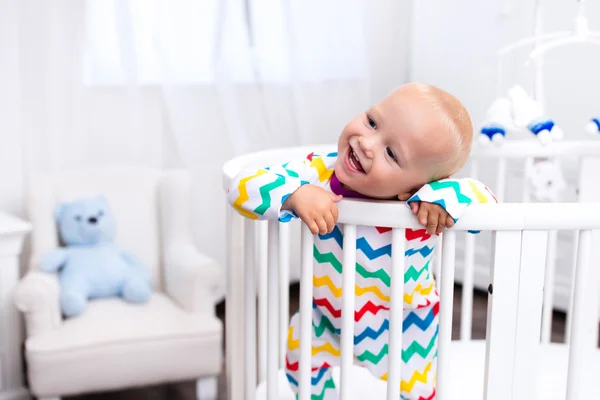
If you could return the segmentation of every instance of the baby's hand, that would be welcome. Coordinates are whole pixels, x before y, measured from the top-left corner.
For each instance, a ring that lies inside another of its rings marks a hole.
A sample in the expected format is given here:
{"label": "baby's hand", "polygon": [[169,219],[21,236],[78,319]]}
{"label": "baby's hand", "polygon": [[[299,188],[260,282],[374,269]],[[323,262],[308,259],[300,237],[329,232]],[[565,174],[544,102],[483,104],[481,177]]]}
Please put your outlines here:
{"label": "baby's hand", "polygon": [[431,235],[442,233],[445,228],[450,228],[454,226],[454,220],[443,207],[438,204],[425,202],[415,202],[410,203],[411,211],[417,216],[419,223],[426,227],[427,233]]}
{"label": "baby's hand", "polygon": [[313,234],[324,234],[329,233],[333,230],[338,218],[338,209],[336,203],[342,199],[342,196],[331,193],[318,186],[307,184],[297,189],[283,204],[283,209],[292,210],[297,214],[308,227]]}

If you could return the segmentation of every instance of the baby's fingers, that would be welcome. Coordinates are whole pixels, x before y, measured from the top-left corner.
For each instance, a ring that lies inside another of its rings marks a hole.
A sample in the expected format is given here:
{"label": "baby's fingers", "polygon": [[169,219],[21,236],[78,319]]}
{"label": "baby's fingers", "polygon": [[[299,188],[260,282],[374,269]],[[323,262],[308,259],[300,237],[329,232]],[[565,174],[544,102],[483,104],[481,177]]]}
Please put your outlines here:
{"label": "baby's fingers", "polygon": [[319,233],[319,227],[315,220],[309,220],[311,221],[306,220],[305,223],[313,235],[315,235]]}
{"label": "baby's fingers", "polygon": [[325,233],[329,233],[334,230],[335,222],[334,217],[332,213],[331,213],[324,215],[324,221],[326,222],[326,226],[327,230]]}
{"label": "baby's fingers", "polygon": [[328,225],[325,219],[326,218],[321,217],[316,220],[316,222],[318,226],[318,233],[322,235],[328,233]]}
{"label": "baby's fingers", "polygon": [[334,203],[331,208],[331,213],[333,217],[334,221],[334,223],[337,223],[338,217],[339,215],[338,208]]}
{"label": "baby's fingers", "polygon": [[432,235],[435,234],[438,228],[439,214],[438,214],[434,212],[429,212],[428,215],[426,229],[428,234]]}
{"label": "baby's fingers", "polygon": [[446,218],[446,227],[448,228],[452,228],[454,225],[454,220],[449,214]]}
{"label": "baby's fingers", "polygon": [[[421,207],[418,212],[417,217],[419,223],[425,227],[428,225],[429,219],[429,213],[426,207]],[[437,222],[436,220],[436,224],[437,226]]]}
{"label": "baby's fingers", "polygon": [[418,213],[419,209],[419,202],[413,202],[411,203],[410,204],[411,210],[414,216],[415,215]]}

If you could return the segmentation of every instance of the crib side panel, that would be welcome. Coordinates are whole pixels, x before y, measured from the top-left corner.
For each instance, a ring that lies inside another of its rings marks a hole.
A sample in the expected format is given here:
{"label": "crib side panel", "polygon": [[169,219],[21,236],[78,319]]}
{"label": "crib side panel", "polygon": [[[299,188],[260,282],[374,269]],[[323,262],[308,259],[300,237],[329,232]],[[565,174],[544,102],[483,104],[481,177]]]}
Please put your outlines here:
{"label": "crib side panel", "polygon": [[312,254],[314,237],[307,226],[303,224],[301,230],[301,264],[302,264],[300,292],[300,349],[299,372],[299,395],[298,400],[311,400],[311,380],[312,316],[313,288],[313,261]]}
{"label": "crib side panel", "polygon": [[406,245],[405,240],[406,234],[405,230],[396,228],[392,233],[392,261],[390,289],[391,293],[390,316],[390,336],[388,360],[388,377],[387,400],[396,400],[400,398],[401,376],[402,345],[403,307],[404,290],[405,252]]}
{"label": "crib side panel", "polygon": [[249,219],[244,219],[244,258],[245,264],[243,270],[244,275],[243,280],[244,286],[243,293],[244,299],[243,303],[244,309],[243,313],[244,323],[244,374],[245,378],[244,385],[244,392],[245,400],[255,400],[255,389],[257,382],[257,366],[256,331],[256,268],[255,239],[256,227],[255,222]]}
{"label": "crib side panel", "polygon": [[268,262],[267,285],[268,312],[267,323],[267,340],[271,345],[267,347],[267,400],[274,400],[278,398],[278,382],[277,382],[279,366],[279,345],[279,290],[280,292],[278,271],[279,267],[279,221],[268,220]]}
{"label": "crib side panel", "polygon": [[233,399],[244,399],[244,338],[235,332],[242,332],[244,327],[244,319],[242,315],[244,309],[243,302],[243,280],[233,278],[243,276],[244,270],[244,218],[229,208],[227,212],[227,232],[228,236],[227,267],[226,322],[228,328],[226,332],[226,344],[227,350],[226,359],[228,398]]}
{"label": "crib side panel", "polygon": [[515,340],[515,349],[513,395],[512,400],[527,400],[536,398],[536,385],[532,384],[532,366],[537,365],[539,356],[541,331],[543,293],[544,287],[544,275],[548,237],[548,231],[524,231],[522,237],[519,281],[518,282],[518,293],[517,328]]}
{"label": "crib side panel", "polygon": [[518,286],[521,254],[520,254],[522,235],[521,231],[494,232],[494,260],[491,273],[491,280],[488,291],[489,295],[488,308],[484,394],[483,399],[488,400],[502,400],[512,398],[513,388],[513,376],[515,357],[515,339],[517,332]]}
{"label": "crib side panel", "polygon": [[437,397],[441,400],[448,400],[449,374],[452,363],[449,357],[449,350],[451,339],[452,329],[455,261],[456,239],[456,233],[453,231],[448,231],[443,235],[442,248],[442,268],[438,279],[440,283],[440,298],[439,331],[438,366]]}

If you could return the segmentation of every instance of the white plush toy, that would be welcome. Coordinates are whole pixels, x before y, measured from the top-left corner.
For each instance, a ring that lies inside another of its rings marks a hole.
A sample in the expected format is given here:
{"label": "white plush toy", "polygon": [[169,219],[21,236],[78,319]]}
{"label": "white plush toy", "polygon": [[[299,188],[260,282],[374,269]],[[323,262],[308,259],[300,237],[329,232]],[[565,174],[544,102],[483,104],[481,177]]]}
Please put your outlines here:
{"label": "white plush toy", "polygon": [[562,139],[564,135],[562,130],[554,123],[554,121],[543,114],[540,104],[531,98],[521,86],[513,86],[508,92],[508,96],[512,104],[512,112],[514,124],[520,127],[525,127],[537,137],[542,145],[546,145],[554,140],[557,141]]}
{"label": "white plush toy", "polygon": [[555,202],[559,201],[561,193],[565,190],[567,185],[558,162],[549,160],[534,162],[528,166],[526,173],[526,178],[528,181],[532,197],[539,201]]}
{"label": "white plush toy", "polygon": [[585,126],[585,131],[589,134],[594,135],[598,135],[599,132],[600,134],[600,118],[592,118]]}

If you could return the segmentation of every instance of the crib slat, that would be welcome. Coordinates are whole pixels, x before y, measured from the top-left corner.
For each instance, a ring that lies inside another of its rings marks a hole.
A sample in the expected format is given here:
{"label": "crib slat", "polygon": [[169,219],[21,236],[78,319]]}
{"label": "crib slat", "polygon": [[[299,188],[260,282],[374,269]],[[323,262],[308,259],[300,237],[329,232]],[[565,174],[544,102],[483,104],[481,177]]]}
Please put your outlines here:
{"label": "crib slat", "polygon": [[278,271],[279,275],[279,301],[280,317],[279,315],[280,331],[279,341],[280,347],[280,369],[285,367],[286,348],[287,342],[287,331],[289,323],[289,270],[290,262],[289,251],[290,247],[289,232],[290,223],[281,223],[279,229],[279,267]]}
{"label": "crib slat", "polygon": [[245,341],[244,345],[245,399],[250,400],[254,400],[255,396],[256,382],[256,280],[255,275],[256,267],[254,253],[254,242],[255,224],[253,220],[245,219],[244,226],[244,248],[245,252],[244,256],[245,260],[244,273],[244,309]]}
{"label": "crib slat", "polygon": [[349,399],[353,397],[350,391],[351,368],[353,364],[354,322],[355,289],[356,251],[356,233],[357,229],[356,225],[344,225],[343,253],[342,286],[342,317],[341,340],[341,366],[340,399]]}
{"label": "crib slat", "polygon": [[[577,252],[577,267],[575,272],[574,297],[572,312],[571,339],[569,350],[568,372],[567,383],[567,400],[574,400],[579,398],[578,393],[581,382],[581,377],[583,369],[584,344],[586,343],[585,319],[586,317],[586,280],[588,277],[589,260],[591,252],[592,234],[592,230],[581,230],[579,236],[579,240]],[[597,308],[597,305],[592,306]]]}
{"label": "crib slat", "polygon": [[[268,307],[267,330],[267,339],[268,343],[277,344],[279,339],[278,324],[279,315],[278,292],[279,287],[278,282],[278,260],[279,221],[275,220],[269,220],[268,225],[268,276],[267,291]],[[278,384],[279,346],[275,345],[267,346],[267,400],[276,400],[278,397]]]}
{"label": "crib slat", "polygon": [[[472,335],[472,320],[473,300],[474,278],[475,244],[476,236],[472,234],[467,233],[465,237],[464,265],[463,274],[461,312],[460,335],[460,340],[470,340]],[[471,162],[471,166],[470,175],[472,179],[478,179],[478,162],[475,157]]]}
{"label": "crib slat", "polygon": [[301,264],[300,301],[300,349],[299,372],[299,400],[311,400],[311,341],[312,337],[311,333],[312,329],[313,275],[313,257],[312,253],[313,247],[314,237],[306,225],[302,223],[301,234]]}
{"label": "crib slat", "polygon": [[[586,326],[587,338],[584,346],[586,352],[592,352],[598,350],[599,331],[598,316],[599,318],[600,308],[591,306],[586,313]],[[600,269],[592,267],[588,268],[588,277],[586,280],[588,284],[586,299],[587,304],[592,305],[600,305],[600,293],[597,289],[600,283]],[[600,230],[594,230],[592,234],[591,256],[591,260],[600,260]]]}
{"label": "crib slat", "polygon": [[498,159],[497,172],[496,177],[497,175],[496,184],[496,190],[494,191],[497,199],[500,203],[504,202],[505,193],[506,179],[506,158],[502,157]]}
{"label": "crib slat", "polygon": [[465,239],[463,279],[462,292],[461,317],[460,332],[460,340],[466,341],[471,339],[472,331],[472,320],[473,300],[474,278],[475,241],[475,235],[467,233]]}
{"label": "crib slat", "polygon": [[513,390],[513,373],[517,316],[518,302],[518,284],[520,265],[521,231],[494,232],[494,260],[491,273],[492,280],[488,303],[488,309],[484,395],[484,400],[502,400],[512,398]]}
{"label": "crib slat", "polygon": [[243,338],[234,333],[243,329],[243,318],[241,314],[243,309],[242,282],[232,277],[243,274],[244,258],[244,253],[243,249],[244,241],[243,237],[244,227],[244,221],[243,217],[232,209],[227,211],[227,225],[229,240],[227,255],[227,271],[226,314],[227,326],[231,327],[226,333],[226,344],[228,349],[227,356],[227,362],[228,380],[227,385],[230,398],[235,400],[242,399],[244,395],[243,388],[239,383],[244,381],[243,360]]}
{"label": "crib slat", "polygon": [[449,369],[451,365],[451,361],[449,358],[449,350],[452,333],[453,298],[454,286],[455,265],[456,235],[454,231],[446,231],[443,236],[442,245],[442,267],[441,274],[437,277],[440,282],[440,302],[439,325],[439,335],[437,385],[437,399],[442,400],[449,399],[448,389],[449,385]]}
{"label": "crib slat", "polygon": [[[442,261],[442,246],[440,245],[435,247],[434,254],[433,272],[434,276],[436,279],[436,287],[440,288],[439,287],[440,282],[437,278],[439,277],[441,273]],[[440,234],[439,241],[441,243],[443,239],[443,234]]]}
{"label": "crib slat", "polygon": [[553,311],[554,282],[555,278],[557,231],[549,231],[546,260],[546,265],[544,279],[544,296],[542,318],[542,328],[541,343],[550,343],[551,335]]}
{"label": "crib slat", "polygon": [[[518,286],[517,333],[515,343],[514,379],[513,400],[528,400],[536,398],[536,385],[531,383],[531,367],[537,365],[540,347],[540,339],[545,261],[548,236],[546,231],[524,231],[522,235],[520,270]],[[514,281],[513,286],[518,284]]]}
{"label": "crib slat", "polygon": [[406,235],[405,230],[396,228],[392,232],[392,261],[390,291],[391,296],[390,307],[390,325],[389,330],[390,334],[388,360],[388,373],[387,400],[398,400],[400,397],[401,373],[402,347],[403,304],[404,292],[404,283],[405,239]]}
{"label": "crib slat", "polygon": [[574,297],[573,294],[574,294],[575,274],[574,272],[576,269],[578,257],[577,251],[578,247],[579,235],[579,231],[575,230],[577,231],[573,231],[572,246],[572,262],[571,267],[572,275],[570,280],[569,301],[569,305],[567,311],[566,319],[565,336],[565,343],[570,343],[570,337],[572,322],[572,313]]}
{"label": "crib slat", "polygon": [[266,379],[267,367],[267,333],[268,301],[267,297],[268,263],[268,221],[265,220],[257,222],[258,226],[258,251],[259,267],[258,271],[259,277],[259,284],[258,305],[259,309],[258,318],[258,333],[259,337],[258,342],[258,380],[262,382]]}

